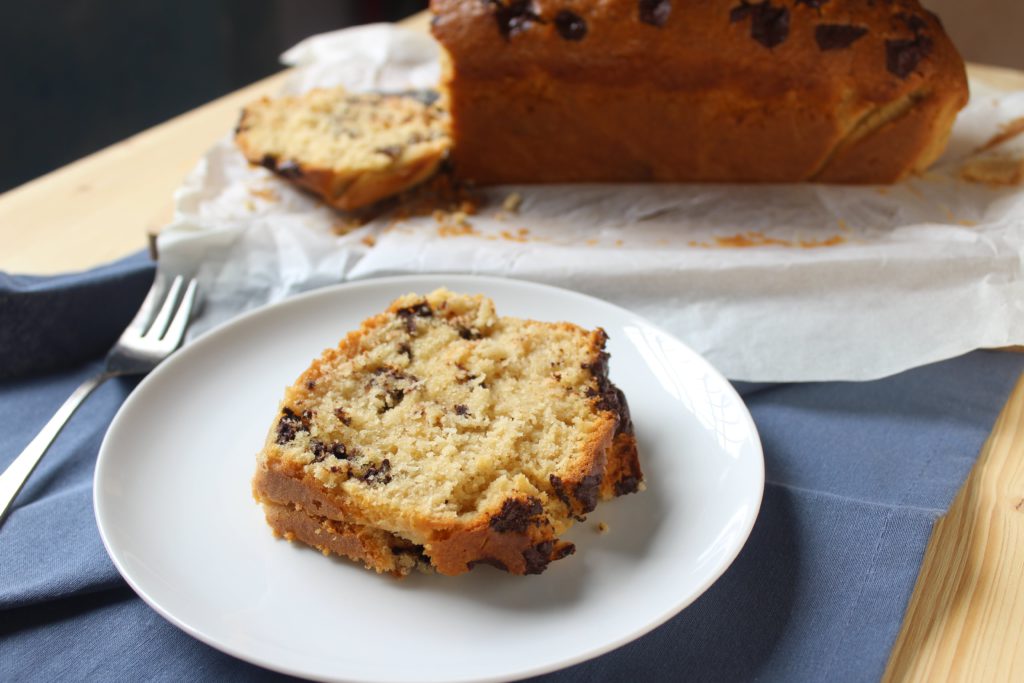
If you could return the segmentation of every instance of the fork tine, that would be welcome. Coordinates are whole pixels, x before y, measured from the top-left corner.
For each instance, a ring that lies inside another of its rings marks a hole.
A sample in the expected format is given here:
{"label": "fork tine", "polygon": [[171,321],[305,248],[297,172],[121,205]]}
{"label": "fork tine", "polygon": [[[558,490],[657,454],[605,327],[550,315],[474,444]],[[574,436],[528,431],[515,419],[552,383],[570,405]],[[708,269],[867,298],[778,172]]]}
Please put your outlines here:
{"label": "fork tine", "polygon": [[197,281],[193,277],[189,282],[180,304],[169,325],[163,338],[163,342],[171,344],[175,347],[179,344],[183,337],[189,321],[194,303],[197,289]]}
{"label": "fork tine", "polygon": [[160,284],[160,278],[158,275],[152,285],[139,309],[127,327],[126,332],[130,331],[136,333],[141,336],[147,327],[160,300],[161,289]]}
{"label": "fork tine", "polygon": [[163,304],[148,330],[143,335],[143,339],[156,340],[161,338],[176,307],[177,300],[183,281],[183,277],[178,274],[174,279],[164,299]]}

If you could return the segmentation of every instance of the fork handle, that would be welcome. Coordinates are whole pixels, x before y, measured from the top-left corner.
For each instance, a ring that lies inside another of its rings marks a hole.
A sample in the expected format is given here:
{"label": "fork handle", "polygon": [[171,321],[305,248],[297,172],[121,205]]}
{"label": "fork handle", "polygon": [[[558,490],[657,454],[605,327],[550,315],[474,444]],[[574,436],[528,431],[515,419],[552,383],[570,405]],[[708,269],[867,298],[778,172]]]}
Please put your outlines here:
{"label": "fork handle", "polygon": [[0,476],[0,524],[4,520],[14,499],[53,441],[85,398],[104,381],[113,375],[104,373],[86,380],[75,390],[34,438]]}

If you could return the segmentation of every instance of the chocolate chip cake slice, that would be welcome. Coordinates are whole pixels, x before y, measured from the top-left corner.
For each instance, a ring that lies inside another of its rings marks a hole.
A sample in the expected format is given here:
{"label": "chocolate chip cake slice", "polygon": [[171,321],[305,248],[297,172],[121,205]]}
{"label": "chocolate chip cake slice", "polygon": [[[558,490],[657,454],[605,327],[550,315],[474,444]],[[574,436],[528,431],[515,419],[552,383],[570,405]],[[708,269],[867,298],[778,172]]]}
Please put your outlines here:
{"label": "chocolate chip cake slice", "polygon": [[450,145],[447,129],[447,114],[436,105],[414,96],[371,93],[353,94],[340,88],[314,90],[299,96],[260,100],[245,108],[236,130],[235,143],[250,162],[263,165],[280,176],[316,194],[338,209],[355,210],[404,191],[431,177],[438,169]]}
{"label": "chocolate chip cake slice", "polygon": [[575,546],[558,538],[601,501],[644,488],[632,426],[624,394],[609,381],[604,330],[585,330],[572,324],[497,317],[493,303],[485,297],[460,295],[440,288],[425,296],[408,294],[346,336],[336,348],[328,349],[288,388],[259,457],[252,488],[274,533],[359,562],[377,571],[404,576],[416,567],[454,576],[483,563],[520,575],[541,573],[549,563],[573,553]]}

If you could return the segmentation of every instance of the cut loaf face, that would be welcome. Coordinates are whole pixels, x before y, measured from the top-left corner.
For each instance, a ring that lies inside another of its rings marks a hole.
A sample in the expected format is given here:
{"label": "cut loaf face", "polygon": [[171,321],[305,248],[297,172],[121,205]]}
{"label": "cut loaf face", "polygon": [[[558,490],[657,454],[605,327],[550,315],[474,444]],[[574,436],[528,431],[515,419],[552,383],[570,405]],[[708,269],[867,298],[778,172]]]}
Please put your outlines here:
{"label": "cut loaf face", "polygon": [[540,573],[552,561],[573,553],[574,547],[558,537],[602,500],[643,488],[634,435],[624,395],[608,380],[604,330],[588,331],[574,325],[498,317],[489,298],[460,295],[441,289],[424,296],[411,294],[401,298],[327,351],[287,390],[259,457],[252,489],[275,533],[360,562],[377,571],[401,576],[418,567],[449,575],[464,573],[477,564],[488,564],[515,574]]}
{"label": "cut loaf face", "polygon": [[448,150],[447,115],[439,107],[412,96],[371,93],[355,94],[339,88],[313,90],[303,95],[273,99],[265,98],[246,107],[236,130],[235,143],[250,162],[262,165],[295,184],[318,195],[334,207],[343,210],[356,210],[397,194],[426,180],[437,171]]}

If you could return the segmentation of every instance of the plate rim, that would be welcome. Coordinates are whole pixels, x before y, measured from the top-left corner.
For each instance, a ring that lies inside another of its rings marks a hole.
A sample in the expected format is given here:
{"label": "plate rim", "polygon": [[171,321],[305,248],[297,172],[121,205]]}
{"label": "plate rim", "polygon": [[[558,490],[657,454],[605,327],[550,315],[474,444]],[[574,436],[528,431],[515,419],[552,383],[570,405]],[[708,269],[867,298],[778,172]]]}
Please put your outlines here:
{"label": "plate rim", "polygon": [[447,287],[449,283],[478,283],[545,292],[554,292],[595,305],[614,308],[620,315],[637,320],[681,345],[702,363],[722,384],[741,409],[741,417],[755,451],[756,503],[747,522],[742,528],[742,540],[736,543],[722,563],[686,599],[676,603],[656,618],[608,642],[557,662],[532,666],[511,673],[469,678],[463,677],[445,680],[493,683],[522,679],[559,671],[604,655],[646,635],[676,616],[707,592],[732,565],[749,540],[763,504],[766,479],[763,445],[755,423],[745,401],[730,381],[702,355],[674,334],[637,313],[601,298],[563,287],[523,279],[468,274],[419,273],[351,280],[303,292],[245,311],[207,329],[144,377],[121,404],[105,432],[98,451],[92,482],[92,498],[94,517],[105,551],[121,577],[148,606],[173,625],[204,644],[245,662],[279,673],[326,683],[393,683],[406,680],[385,677],[361,678],[314,675],[276,662],[227,643],[202,631],[167,610],[141,586],[125,567],[108,537],[101,514],[101,475],[105,473],[109,440],[126,407],[132,405],[154,379],[172,371],[182,358],[200,351],[228,330],[256,318],[273,315],[275,311],[319,298],[329,298],[343,293],[416,282],[434,282],[433,287]]}

